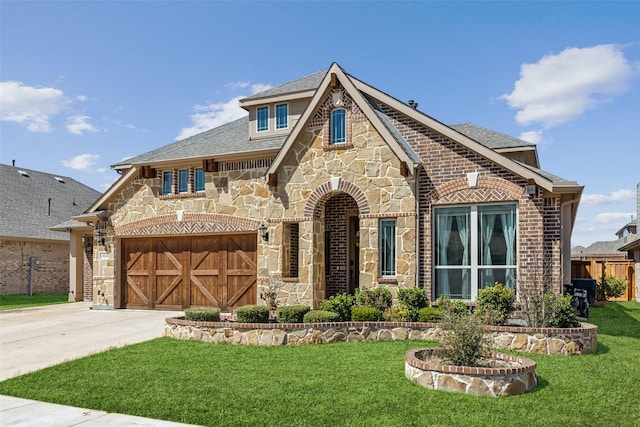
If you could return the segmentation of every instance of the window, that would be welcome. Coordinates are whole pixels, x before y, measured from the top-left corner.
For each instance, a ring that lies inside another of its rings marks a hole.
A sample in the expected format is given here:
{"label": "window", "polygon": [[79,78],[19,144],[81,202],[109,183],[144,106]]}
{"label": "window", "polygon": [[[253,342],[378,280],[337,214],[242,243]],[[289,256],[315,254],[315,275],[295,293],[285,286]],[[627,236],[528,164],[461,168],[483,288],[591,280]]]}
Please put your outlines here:
{"label": "window", "polygon": [[204,175],[204,169],[202,168],[196,168],[195,171],[195,191],[198,192],[202,192],[205,190]]}
{"label": "window", "polygon": [[396,247],[395,243],[396,229],[396,219],[391,219],[389,220],[380,220],[380,243],[379,247],[380,259],[380,277],[396,276]]}
{"label": "window", "polygon": [[162,196],[185,195],[190,195],[205,191],[205,173],[203,168],[186,168],[180,169],[166,170],[162,172]]}
{"label": "window", "polygon": [[162,194],[171,194],[172,192],[172,179],[173,171],[164,171],[163,174],[163,181]]}
{"label": "window", "polygon": [[331,114],[331,144],[342,143],[346,142],[346,109],[334,109]]}
{"label": "window", "polygon": [[288,128],[288,104],[277,104],[276,107],[276,129],[284,129]]}
{"label": "window", "polygon": [[257,107],[257,132],[268,131],[269,127],[269,109],[268,105],[263,107]]}
{"label": "window", "polygon": [[181,193],[188,193],[189,172],[187,169],[180,169],[178,172],[178,192]]}
{"label": "window", "polygon": [[282,256],[283,263],[283,276],[290,278],[298,278],[298,262],[299,240],[299,223],[283,223],[283,258]]}
{"label": "window", "polygon": [[435,208],[435,279],[436,297],[447,296],[457,299],[475,300],[479,289],[489,286],[499,282],[510,288],[515,289],[516,258],[516,232],[517,228],[515,204],[504,204],[500,205],[481,205]]}

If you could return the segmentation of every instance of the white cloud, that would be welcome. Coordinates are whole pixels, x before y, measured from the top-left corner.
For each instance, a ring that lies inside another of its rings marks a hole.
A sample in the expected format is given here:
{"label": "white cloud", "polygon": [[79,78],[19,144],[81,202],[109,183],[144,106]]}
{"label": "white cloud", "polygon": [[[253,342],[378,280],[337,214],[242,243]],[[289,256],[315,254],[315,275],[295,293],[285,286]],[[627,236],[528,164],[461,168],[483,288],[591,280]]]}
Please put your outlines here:
{"label": "white cloud", "polygon": [[96,128],[88,122],[92,117],[87,116],[79,115],[69,117],[67,123],[66,127],[69,132],[76,135],[82,135],[86,132],[99,132]]}
{"label": "white cloud", "polygon": [[0,82],[0,97],[2,100],[0,114],[1,121],[11,121],[19,124],[32,132],[50,132],[52,129],[50,122],[51,117],[61,113],[70,102],[64,95],[63,91],[55,88],[25,86],[22,82],[10,81]]}
{"label": "white cloud", "polygon": [[251,91],[252,95],[255,94],[265,91],[272,88],[272,86],[267,84],[259,83],[251,85]]}
{"label": "white cloud", "polygon": [[86,170],[90,168],[98,160],[100,156],[96,154],[82,154],[67,160],[62,160],[62,164],[66,167],[76,170]]}
{"label": "white cloud", "polygon": [[541,144],[547,142],[541,130],[537,130],[535,131],[531,131],[523,132],[519,137],[519,139],[535,144]]}
{"label": "white cloud", "polygon": [[615,233],[625,225],[631,221],[632,212],[607,212],[583,216],[585,215],[578,215],[572,235],[572,246],[578,245],[587,247],[593,243],[600,241],[613,241],[617,239]]}
{"label": "white cloud", "polygon": [[589,206],[593,206],[602,205],[625,202],[632,201],[636,199],[636,192],[631,190],[625,189],[622,189],[614,191],[609,195],[595,194],[591,194],[583,195],[580,203]]}
{"label": "white cloud", "polygon": [[243,109],[239,106],[239,100],[244,97],[236,97],[226,102],[214,103],[210,103],[206,105],[196,105],[194,108],[195,113],[191,117],[192,126],[182,129],[176,139],[179,140],[189,137],[240,118],[247,115],[247,111]]}
{"label": "white cloud", "polygon": [[612,45],[600,45],[586,48],[569,48],[556,55],[546,55],[536,63],[521,65],[520,77],[511,93],[502,95],[501,99],[505,100],[510,107],[519,110],[516,115],[517,122],[524,125],[536,123],[549,127],[569,121],[581,116],[586,110],[600,103],[609,101],[629,89],[630,81],[634,74],[634,68],[625,57],[620,46]]}
{"label": "white cloud", "polygon": [[[208,103],[205,105],[197,105],[193,107],[194,114],[190,116],[192,125],[182,129],[176,139],[177,140],[183,139],[235,120],[247,115],[247,111],[243,109],[239,106],[240,99],[244,98],[248,95],[241,95],[233,98],[225,102]],[[261,83],[251,84],[248,82],[233,82],[226,86],[241,89],[250,87],[251,95],[270,89],[272,86]]]}

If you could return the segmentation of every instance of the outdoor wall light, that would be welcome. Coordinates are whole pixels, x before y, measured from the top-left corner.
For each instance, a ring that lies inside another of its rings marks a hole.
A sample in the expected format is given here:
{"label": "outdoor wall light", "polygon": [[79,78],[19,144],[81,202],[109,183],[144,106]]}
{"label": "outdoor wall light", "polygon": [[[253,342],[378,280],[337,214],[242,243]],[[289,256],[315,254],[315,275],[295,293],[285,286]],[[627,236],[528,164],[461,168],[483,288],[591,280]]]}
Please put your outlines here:
{"label": "outdoor wall light", "polygon": [[95,231],[94,229],[94,237],[96,241],[97,241],[99,245],[104,245],[105,243],[104,235],[100,229],[96,229]]}
{"label": "outdoor wall light", "polygon": [[258,227],[258,230],[261,236],[264,241],[268,241],[269,237],[268,229],[266,225],[264,223],[260,223],[262,224]]}
{"label": "outdoor wall light", "polygon": [[526,185],[525,186],[525,190],[531,200],[536,194],[536,186],[533,184],[528,184]]}

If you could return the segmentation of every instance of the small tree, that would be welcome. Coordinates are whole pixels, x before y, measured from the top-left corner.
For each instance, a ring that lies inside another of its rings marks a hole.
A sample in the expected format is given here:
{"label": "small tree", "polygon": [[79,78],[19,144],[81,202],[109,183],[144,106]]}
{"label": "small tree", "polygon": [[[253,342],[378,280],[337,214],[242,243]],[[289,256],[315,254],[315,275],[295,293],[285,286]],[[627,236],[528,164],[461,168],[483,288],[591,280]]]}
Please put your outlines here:
{"label": "small tree", "polygon": [[597,285],[597,296],[598,300],[605,301],[609,300],[611,298],[618,298],[626,291],[627,287],[627,281],[625,280],[609,276],[600,281]]}
{"label": "small tree", "polygon": [[437,350],[438,355],[445,361],[457,366],[478,366],[481,359],[487,357],[489,350],[489,346],[484,325],[476,318],[467,314],[456,314],[444,311],[440,322],[444,335],[441,341],[440,346]]}

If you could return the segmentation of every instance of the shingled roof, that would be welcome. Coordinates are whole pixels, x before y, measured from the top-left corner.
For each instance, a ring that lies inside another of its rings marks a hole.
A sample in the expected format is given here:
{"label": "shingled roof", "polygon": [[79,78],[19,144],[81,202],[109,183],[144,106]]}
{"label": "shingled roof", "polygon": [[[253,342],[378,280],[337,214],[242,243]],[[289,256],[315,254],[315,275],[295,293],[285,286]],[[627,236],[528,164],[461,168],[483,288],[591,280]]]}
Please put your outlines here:
{"label": "shingled roof", "polygon": [[460,124],[450,125],[448,126],[484,145],[492,149],[516,148],[529,147],[535,147],[535,145],[526,141],[489,129],[468,122]]}
{"label": "shingled roof", "polygon": [[68,234],[50,230],[51,227],[66,221],[70,218],[83,212],[100,196],[99,192],[69,177],[56,175],[23,168],[0,164],[0,235],[4,238],[62,240],[69,240]]}

